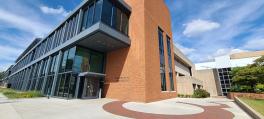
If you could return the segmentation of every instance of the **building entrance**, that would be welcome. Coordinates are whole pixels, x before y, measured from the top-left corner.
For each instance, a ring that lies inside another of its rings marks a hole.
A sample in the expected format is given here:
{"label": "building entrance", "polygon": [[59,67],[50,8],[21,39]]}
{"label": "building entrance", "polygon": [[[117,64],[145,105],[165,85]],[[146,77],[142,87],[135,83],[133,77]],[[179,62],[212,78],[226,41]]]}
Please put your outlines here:
{"label": "building entrance", "polygon": [[102,83],[102,80],[104,75],[100,74],[101,75],[93,73],[91,76],[91,73],[88,73],[84,75],[80,74],[78,80],[79,80],[77,85],[79,85],[78,88],[79,86],[77,98],[86,99],[92,99],[99,98],[101,93],[100,91],[102,90],[102,86],[100,86],[100,83]]}

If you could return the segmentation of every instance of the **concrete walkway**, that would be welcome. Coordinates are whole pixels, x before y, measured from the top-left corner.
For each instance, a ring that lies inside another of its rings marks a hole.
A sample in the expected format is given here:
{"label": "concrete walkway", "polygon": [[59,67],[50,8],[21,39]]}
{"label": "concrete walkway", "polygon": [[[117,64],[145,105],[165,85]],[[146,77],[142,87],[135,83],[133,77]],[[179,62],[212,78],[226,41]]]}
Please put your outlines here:
{"label": "concrete walkway", "polygon": [[0,93],[0,118],[3,119],[21,119],[20,116],[12,106],[11,103],[15,103],[17,101],[13,100],[8,100],[4,95]]}
{"label": "concrete walkway", "polygon": [[[0,119],[119,119],[134,118],[133,114],[129,116],[125,114],[125,115],[119,113],[120,111],[115,112],[115,108],[110,106],[106,110],[105,106],[117,101],[109,99],[101,99],[81,100],[73,99],[75,100],[70,100],[54,98],[49,99],[45,98],[25,99],[21,99],[11,100],[0,94]],[[204,115],[208,114],[212,116],[218,115],[223,118],[225,113],[228,118],[232,117],[235,119],[252,119],[231,100],[225,99],[209,98],[205,99],[177,98],[148,103],[124,102],[117,107],[134,112],[138,112],[141,116],[144,114],[165,115],[174,116],[180,116],[184,119],[192,119],[188,117],[192,114],[192,117],[198,119],[198,118],[200,114]],[[163,119],[163,116],[159,117]],[[220,109],[220,113],[218,112]]]}
{"label": "concrete walkway", "polygon": [[127,119],[127,117],[123,117],[109,113],[103,110],[102,107],[103,105],[112,101],[114,100],[106,99],[102,99],[80,100],[70,100],[54,98],[49,99],[45,98],[25,99],[13,100],[9,100],[5,98],[1,93],[0,96],[0,119],[109,119]]}

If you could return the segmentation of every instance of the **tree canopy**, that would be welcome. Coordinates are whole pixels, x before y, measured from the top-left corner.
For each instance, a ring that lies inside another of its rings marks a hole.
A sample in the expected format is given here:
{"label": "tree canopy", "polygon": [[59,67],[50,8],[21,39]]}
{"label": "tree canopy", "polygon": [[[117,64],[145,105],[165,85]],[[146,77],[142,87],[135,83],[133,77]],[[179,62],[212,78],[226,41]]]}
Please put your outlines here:
{"label": "tree canopy", "polygon": [[251,86],[249,87],[253,88],[258,84],[264,84],[264,56],[261,57],[255,60],[253,64],[243,67],[239,67],[233,68],[231,72],[233,77],[232,79],[233,81],[233,85],[234,85]]}

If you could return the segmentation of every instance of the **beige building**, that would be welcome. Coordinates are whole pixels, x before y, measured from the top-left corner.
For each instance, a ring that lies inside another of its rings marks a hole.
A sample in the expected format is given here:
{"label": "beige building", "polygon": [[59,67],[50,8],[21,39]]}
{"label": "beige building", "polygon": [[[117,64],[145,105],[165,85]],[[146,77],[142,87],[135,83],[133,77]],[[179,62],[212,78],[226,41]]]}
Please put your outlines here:
{"label": "beige building", "polygon": [[175,45],[174,48],[174,55],[175,69],[177,84],[177,90],[178,94],[185,94],[192,95],[194,90],[198,88],[202,88],[203,87],[203,83],[202,81],[195,78],[195,69],[194,64],[178,49]]}
{"label": "beige building", "polygon": [[264,56],[264,51],[256,51],[254,52],[247,52],[237,53],[225,56],[216,57],[213,62],[207,62],[195,64],[196,72],[196,77],[201,80],[203,81],[203,83],[204,89],[208,91],[211,95],[212,96],[226,96],[229,91],[232,84],[232,77],[230,73],[233,67],[241,67],[249,65],[247,64],[252,64],[256,59],[262,56]]}

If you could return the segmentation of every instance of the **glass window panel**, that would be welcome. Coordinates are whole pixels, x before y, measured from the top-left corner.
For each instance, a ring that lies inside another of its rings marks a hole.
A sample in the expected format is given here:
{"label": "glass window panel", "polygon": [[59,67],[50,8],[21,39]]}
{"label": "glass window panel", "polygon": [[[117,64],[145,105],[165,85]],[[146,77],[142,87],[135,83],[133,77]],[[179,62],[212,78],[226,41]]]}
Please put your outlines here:
{"label": "glass window panel", "polygon": [[93,23],[94,9],[94,4],[91,4],[88,9],[88,15],[86,28],[90,27]]}
{"label": "glass window panel", "polygon": [[71,74],[69,73],[67,74],[66,74],[64,86],[64,90],[63,97],[68,97],[69,90],[69,86]]}
{"label": "glass window panel", "polygon": [[62,74],[60,81],[59,88],[58,96],[62,97],[63,95],[64,90],[65,78],[65,74]]}
{"label": "glass window panel", "polygon": [[60,96],[58,95],[59,93],[59,89],[61,78],[62,75],[60,73],[57,78],[57,82],[56,82],[54,95],[56,96]]}
{"label": "glass window panel", "polygon": [[94,16],[94,20],[93,23],[95,23],[99,21],[100,20],[101,12],[102,8],[103,0],[98,0],[96,3],[95,12]]}
{"label": "glass window panel", "polygon": [[103,72],[103,54],[94,52],[91,54],[90,67],[90,72],[104,73]]}
{"label": "glass window panel", "polygon": [[74,71],[77,72],[85,72],[89,71],[90,67],[89,63],[90,57],[90,53],[89,53],[90,51],[86,49],[79,47],[78,46],[77,50],[74,62],[75,62],[74,65]]}
{"label": "glass window panel", "polygon": [[67,61],[66,64],[66,71],[71,71],[72,69],[74,59],[76,48],[77,47],[74,47],[69,50]]}
{"label": "glass window panel", "polygon": [[158,34],[159,46],[160,60],[160,68],[161,82],[161,89],[162,91],[166,91],[167,90],[166,87],[166,82],[165,71],[165,67],[164,52],[163,37],[163,33],[161,29],[158,29]]}
{"label": "glass window panel", "polygon": [[70,81],[70,85],[69,83],[70,87],[69,90],[69,96],[67,97],[71,98],[74,98],[76,85],[77,81],[77,76],[73,76],[72,74]]}
{"label": "glass window panel", "polygon": [[113,15],[112,26],[119,31],[121,31],[121,18],[122,12],[119,8],[113,7]]}
{"label": "glass window panel", "polygon": [[112,12],[112,3],[108,0],[104,0],[103,5],[103,9],[101,17],[102,17],[102,22],[103,22],[108,25],[111,26],[111,22]]}
{"label": "glass window panel", "polygon": [[161,87],[162,91],[166,91],[167,90],[166,87],[166,82],[165,73],[161,73]]}
{"label": "glass window panel", "polygon": [[85,30],[86,28],[87,20],[88,14],[88,10],[87,8],[84,12],[82,23],[82,27],[81,31]]}
{"label": "glass window panel", "polygon": [[68,50],[66,50],[65,52],[64,50],[63,57],[61,64],[60,71],[60,72],[64,72],[66,67],[66,63],[68,55]]}
{"label": "glass window panel", "polygon": [[128,20],[128,16],[127,15],[123,13],[122,16],[122,29],[121,29],[123,33],[128,34],[128,23],[129,25]]}

